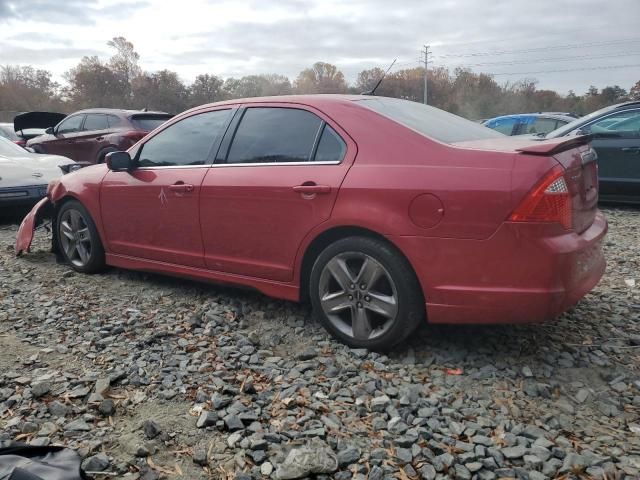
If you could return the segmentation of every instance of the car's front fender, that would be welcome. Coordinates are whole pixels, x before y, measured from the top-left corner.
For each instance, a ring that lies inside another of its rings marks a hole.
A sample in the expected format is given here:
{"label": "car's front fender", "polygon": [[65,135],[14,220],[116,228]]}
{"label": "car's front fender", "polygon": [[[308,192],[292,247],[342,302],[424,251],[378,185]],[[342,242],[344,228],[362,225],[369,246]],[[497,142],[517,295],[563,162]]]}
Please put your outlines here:
{"label": "car's front fender", "polygon": [[46,196],[37,203],[22,221],[17,234],[15,248],[16,257],[25,252],[29,252],[33,237],[35,228],[42,212],[50,201]]}

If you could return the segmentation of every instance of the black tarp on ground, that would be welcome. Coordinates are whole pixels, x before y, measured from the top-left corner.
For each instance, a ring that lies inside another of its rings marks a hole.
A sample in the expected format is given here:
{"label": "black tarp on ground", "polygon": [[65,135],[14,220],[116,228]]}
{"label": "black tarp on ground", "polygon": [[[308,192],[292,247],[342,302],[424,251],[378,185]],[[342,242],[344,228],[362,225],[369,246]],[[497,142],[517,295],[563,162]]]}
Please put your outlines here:
{"label": "black tarp on ground", "polygon": [[45,447],[31,446],[22,443],[12,442],[0,442],[0,480],[83,480],[87,478],[81,470],[81,458],[75,451],[66,448],[49,446]]}

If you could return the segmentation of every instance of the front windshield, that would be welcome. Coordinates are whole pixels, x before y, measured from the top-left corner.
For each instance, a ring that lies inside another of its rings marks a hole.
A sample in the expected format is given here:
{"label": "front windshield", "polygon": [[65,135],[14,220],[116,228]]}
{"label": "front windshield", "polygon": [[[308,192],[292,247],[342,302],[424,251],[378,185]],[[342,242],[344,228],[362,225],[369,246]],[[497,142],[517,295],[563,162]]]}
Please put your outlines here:
{"label": "front windshield", "polygon": [[27,156],[28,152],[19,146],[15,144],[9,140],[3,137],[0,137],[0,155],[8,157]]}
{"label": "front windshield", "polygon": [[544,138],[556,138],[564,136],[583,125],[589,122],[593,119],[603,114],[613,110],[618,106],[615,105],[613,106],[605,107],[573,121],[553,131],[548,133]]}

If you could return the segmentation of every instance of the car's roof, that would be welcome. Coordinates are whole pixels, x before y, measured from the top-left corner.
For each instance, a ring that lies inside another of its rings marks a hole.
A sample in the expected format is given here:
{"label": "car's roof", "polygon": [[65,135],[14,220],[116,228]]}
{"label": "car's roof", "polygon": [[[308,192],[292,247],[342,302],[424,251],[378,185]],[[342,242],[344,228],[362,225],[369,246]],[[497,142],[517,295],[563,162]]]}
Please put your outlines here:
{"label": "car's roof", "polygon": [[371,98],[366,96],[349,94],[303,94],[299,95],[288,95],[276,96],[252,97],[233,99],[201,105],[189,110],[198,110],[215,106],[255,103],[296,103],[314,106],[318,106],[331,103],[344,103]]}
{"label": "car's roof", "polygon": [[127,116],[137,114],[148,114],[169,115],[169,113],[161,111],[130,110],[126,109],[102,108],[92,108],[90,109],[85,109],[74,112],[70,115],[80,114],[95,113],[101,113],[105,114],[107,113],[125,115]]}
{"label": "car's roof", "polygon": [[532,117],[538,117],[554,119],[556,120],[573,121],[575,120],[575,118],[567,115],[552,112],[548,113],[542,112],[537,112],[533,113],[527,113],[504,115],[492,118],[485,121],[489,121],[501,119],[515,118]]}

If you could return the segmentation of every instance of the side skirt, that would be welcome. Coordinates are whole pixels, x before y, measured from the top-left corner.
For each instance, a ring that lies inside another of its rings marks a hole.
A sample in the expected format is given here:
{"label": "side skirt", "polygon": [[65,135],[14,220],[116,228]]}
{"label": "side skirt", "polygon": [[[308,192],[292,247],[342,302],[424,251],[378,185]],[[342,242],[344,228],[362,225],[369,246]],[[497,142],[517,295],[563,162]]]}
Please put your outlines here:
{"label": "side skirt", "polygon": [[106,263],[111,266],[127,269],[159,273],[174,276],[217,283],[255,288],[262,293],[269,296],[286,300],[298,302],[300,297],[299,287],[295,285],[250,277],[225,273],[204,269],[126,256],[106,253]]}

